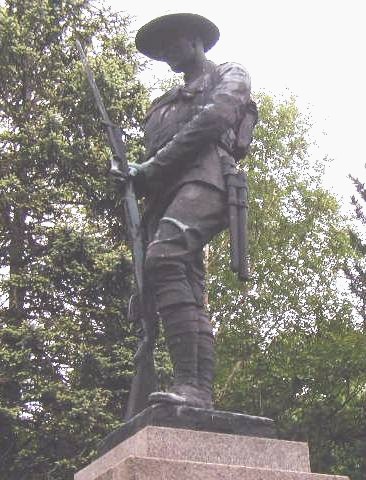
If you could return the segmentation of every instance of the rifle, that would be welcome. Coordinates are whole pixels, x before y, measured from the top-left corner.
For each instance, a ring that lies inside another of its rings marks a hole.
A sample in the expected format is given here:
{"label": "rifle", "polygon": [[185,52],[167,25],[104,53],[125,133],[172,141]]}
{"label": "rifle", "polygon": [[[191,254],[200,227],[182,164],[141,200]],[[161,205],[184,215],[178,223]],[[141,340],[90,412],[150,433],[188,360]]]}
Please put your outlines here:
{"label": "rifle", "polygon": [[142,329],[142,333],[135,359],[136,372],[131,385],[125,419],[129,419],[147,406],[149,394],[155,389],[155,372],[153,356],[155,326],[153,321],[148,321],[147,305],[144,299],[144,242],[140,216],[132,179],[128,175],[129,168],[126,157],[126,149],[123,140],[123,134],[122,129],[111,121],[106,110],[92,71],[80,42],[75,40],[88,81],[108,135],[110,145],[112,152],[110,173],[123,179],[123,203],[128,233],[132,247],[135,285],[137,293],[130,302],[138,300],[139,308],[129,309],[129,316],[132,310],[137,310]]}

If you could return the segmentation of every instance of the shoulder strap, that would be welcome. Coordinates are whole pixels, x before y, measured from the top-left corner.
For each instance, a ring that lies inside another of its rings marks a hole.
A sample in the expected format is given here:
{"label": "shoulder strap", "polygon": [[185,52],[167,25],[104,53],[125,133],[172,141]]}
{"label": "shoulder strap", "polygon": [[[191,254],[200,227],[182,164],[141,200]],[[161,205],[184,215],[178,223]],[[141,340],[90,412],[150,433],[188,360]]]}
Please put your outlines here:
{"label": "shoulder strap", "polygon": [[167,92],[153,101],[145,116],[144,121],[145,119],[145,123],[151,115],[153,113],[159,108],[176,99],[180,91],[180,87],[174,87],[173,89]]}

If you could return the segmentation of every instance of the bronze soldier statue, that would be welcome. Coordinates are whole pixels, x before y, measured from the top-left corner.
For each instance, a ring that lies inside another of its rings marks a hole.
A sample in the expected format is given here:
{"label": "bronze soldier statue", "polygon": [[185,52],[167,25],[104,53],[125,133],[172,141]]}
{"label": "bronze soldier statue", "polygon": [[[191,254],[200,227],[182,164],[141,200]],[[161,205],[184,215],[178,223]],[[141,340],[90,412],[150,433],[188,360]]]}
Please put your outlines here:
{"label": "bronze soldier statue", "polygon": [[[219,29],[210,21],[198,14],[170,14],[153,20],[141,28],[136,35],[136,48],[150,58],[166,62],[174,72],[184,72],[184,85],[174,88],[153,102],[145,120],[145,160],[140,164],[130,164],[129,173],[138,192],[145,197],[147,205],[144,220],[147,236],[145,260],[145,287],[153,294],[155,309],[162,321],[174,371],[174,383],[168,392],[152,392],[149,398],[151,403],[166,402],[212,409],[212,386],[214,371],[214,349],[212,327],[204,306],[205,279],[203,257],[203,247],[229,224],[227,179],[239,178],[235,163],[238,155],[243,155],[249,145],[256,118],[255,104],[250,100],[250,77],[243,67],[234,63],[216,65],[207,59],[205,54],[219,39]],[[243,150],[238,143],[239,135],[245,143]],[[243,120],[247,117],[246,124],[243,128]],[[252,112],[248,121],[250,107]]]}

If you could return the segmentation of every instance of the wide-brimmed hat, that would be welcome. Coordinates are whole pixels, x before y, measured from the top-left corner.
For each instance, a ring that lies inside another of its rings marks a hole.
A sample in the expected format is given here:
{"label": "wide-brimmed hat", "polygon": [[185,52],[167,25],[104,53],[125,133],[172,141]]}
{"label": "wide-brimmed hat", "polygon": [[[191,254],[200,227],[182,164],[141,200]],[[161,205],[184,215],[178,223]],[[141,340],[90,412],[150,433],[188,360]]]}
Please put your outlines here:
{"label": "wide-brimmed hat", "polygon": [[219,38],[220,34],[218,27],[212,22],[206,18],[197,14],[185,13],[180,13],[176,14],[171,14],[159,17],[146,24],[138,30],[135,40],[136,48],[145,55],[153,59],[160,60],[161,51],[165,45],[169,44],[171,40],[182,34],[188,34],[194,37],[198,37],[202,40],[205,52],[212,48]]}

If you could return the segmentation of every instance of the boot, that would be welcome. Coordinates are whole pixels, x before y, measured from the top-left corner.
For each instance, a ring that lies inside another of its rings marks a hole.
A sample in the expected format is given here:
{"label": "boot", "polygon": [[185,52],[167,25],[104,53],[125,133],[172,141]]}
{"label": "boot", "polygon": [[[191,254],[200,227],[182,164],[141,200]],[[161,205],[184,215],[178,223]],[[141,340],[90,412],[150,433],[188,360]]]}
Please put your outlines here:
{"label": "boot", "polygon": [[198,386],[200,393],[200,397],[204,404],[204,408],[212,410],[213,409],[212,394],[212,387],[214,375],[214,338],[212,333],[204,332],[199,332],[198,351]]}
{"label": "boot", "polygon": [[176,404],[187,405],[199,408],[204,408],[204,401],[199,397],[200,390],[198,384],[198,340],[199,336],[198,329],[198,311],[196,305],[177,305],[163,309],[159,312],[162,319],[168,347],[173,366],[174,376],[174,382],[172,387],[169,392],[155,392],[149,395],[149,400],[151,403],[164,402]]}

